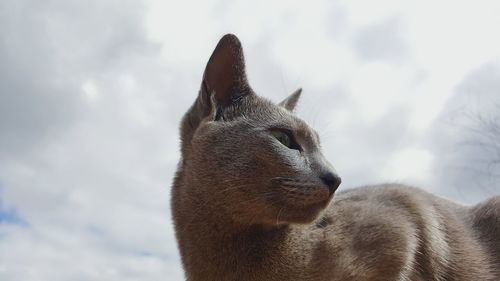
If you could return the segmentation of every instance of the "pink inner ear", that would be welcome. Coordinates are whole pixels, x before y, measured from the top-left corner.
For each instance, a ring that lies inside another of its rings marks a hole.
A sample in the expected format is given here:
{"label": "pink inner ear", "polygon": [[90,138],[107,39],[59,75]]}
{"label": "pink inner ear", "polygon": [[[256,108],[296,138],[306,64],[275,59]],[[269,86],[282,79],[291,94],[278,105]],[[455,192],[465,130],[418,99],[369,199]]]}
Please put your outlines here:
{"label": "pink inner ear", "polygon": [[239,90],[247,85],[246,79],[244,58],[241,44],[238,38],[231,34],[226,34],[219,42],[207,64],[204,75],[204,83],[210,95],[215,90],[217,103],[223,105],[229,104],[234,94],[238,94]]}

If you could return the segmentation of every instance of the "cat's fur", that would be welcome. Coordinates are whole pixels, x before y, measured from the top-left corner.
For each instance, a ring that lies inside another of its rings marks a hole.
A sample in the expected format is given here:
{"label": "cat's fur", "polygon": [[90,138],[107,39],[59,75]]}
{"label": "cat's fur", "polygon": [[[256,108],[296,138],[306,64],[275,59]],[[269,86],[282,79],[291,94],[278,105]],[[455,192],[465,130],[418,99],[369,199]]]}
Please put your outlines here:
{"label": "cat's fur", "polygon": [[[172,189],[172,209],[178,243],[186,276],[189,281],[222,280],[288,280],[431,281],[487,281],[500,280],[500,198],[496,197],[474,207],[464,207],[415,188],[391,184],[358,188],[333,194],[339,182],[325,180],[324,175],[329,174],[335,181],[335,171],[322,155],[316,132],[291,112],[300,94],[300,90],[278,105],[256,95],[248,84],[240,41],[233,35],[226,35],[221,39],[207,65],[198,98],[186,114],[181,125],[182,156]],[[283,145],[270,133],[274,130],[284,130],[292,134],[301,149],[291,149]]]}

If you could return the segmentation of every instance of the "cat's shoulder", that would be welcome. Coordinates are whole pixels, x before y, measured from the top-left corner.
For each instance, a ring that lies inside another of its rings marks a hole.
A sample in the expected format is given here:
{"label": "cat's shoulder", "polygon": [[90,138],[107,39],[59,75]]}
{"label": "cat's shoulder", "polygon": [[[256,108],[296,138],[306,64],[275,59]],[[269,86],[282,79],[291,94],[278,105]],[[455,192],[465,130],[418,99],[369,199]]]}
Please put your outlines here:
{"label": "cat's shoulder", "polygon": [[382,218],[394,218],[397,214],[402,215],[413,216],[419,214],[423,215],[425,214],[446,212],[459,213],[465,211],[467,207],[432,194],[426,190],[408,185],[387,183],[388,184],[369,185],[345,190],[337,193],[331,203],[328,213],[340,213],[369,218],[381,217]]}
{"label": "cat's shoulder", "polygon": [[421,188],[403,184],[395,183],[383,183],[385,184],[369,185],[347,189],[336,193],[333,202],[333,204],[346,201],[361,202],[371,202],[375,203],[386,202],[390,203],[393,202],[402,202],[411,201],[416,202],[425,201],[425,203],[440,204],[449,204],[458,206],[459,204],[435,195]]}
{"label": "cat's shoulder", "polygon": [[406,200],[410,199],[417,200],[424,198],[433,198],[437,197],[420,188],[397,183],[383,183],[385,184],[367,185],[348,189],[337,192],[333,201],[333,204],[338,204],[345,201],[358,202],[370,202],[389,201],[387,202]]}

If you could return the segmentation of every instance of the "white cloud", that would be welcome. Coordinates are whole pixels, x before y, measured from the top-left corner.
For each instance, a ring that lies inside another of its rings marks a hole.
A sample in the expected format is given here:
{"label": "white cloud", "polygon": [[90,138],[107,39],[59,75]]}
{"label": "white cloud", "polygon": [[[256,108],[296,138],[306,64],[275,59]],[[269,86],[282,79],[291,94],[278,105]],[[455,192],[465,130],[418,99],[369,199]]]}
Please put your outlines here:
{"label": "white cloud", "polygon": [[94,81],[93,80],[89,80],[85,82],[84,83],[82,86],[84,97],[89,103],[94,103],[98,101],[100,93]]}
{"label": "white cloud", "polygon": [[383,62],[372,62],[368,63],[364,63],[356,72],[349,84],[351,97],[358,104],[356,105],[366,122],[373,122],[379,119],[385,113],[394,107],[402,106],[408,99],[411,92],[404,95],[400,94],[411,89],[410,83],[411,76],[406,69]]}
{"label": "white cloud", "polygon": [[431,164],[433,157],[429,151],[419,148],[405,148],[397,151],[390,157],[387,165],[382,169],[381,178],[386,181],[411,182],[419,183],[428,181],[432,173]]}

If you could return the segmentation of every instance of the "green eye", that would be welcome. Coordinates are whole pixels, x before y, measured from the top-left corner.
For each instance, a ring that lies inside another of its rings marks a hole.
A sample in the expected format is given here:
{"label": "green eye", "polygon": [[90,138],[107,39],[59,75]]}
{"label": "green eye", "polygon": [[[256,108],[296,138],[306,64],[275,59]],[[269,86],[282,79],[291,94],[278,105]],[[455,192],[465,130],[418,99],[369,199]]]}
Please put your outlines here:
{"label": "green eye", "polygon": [[289,134],[279,131],[272,131],[272,135],[281,143],[285,146],[289,148],[292,148],[292,140]]}

